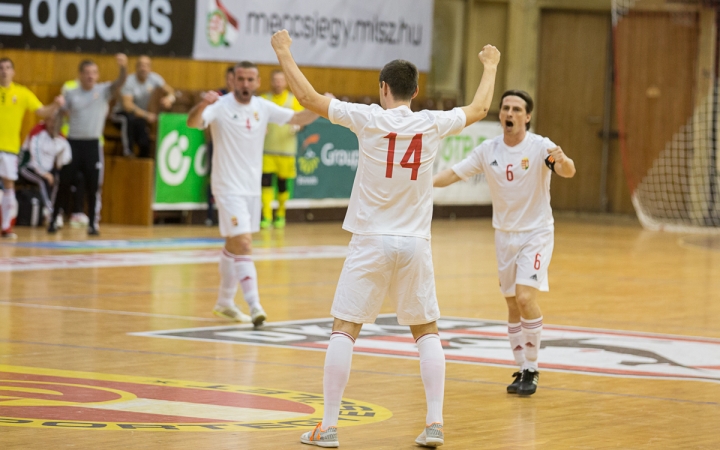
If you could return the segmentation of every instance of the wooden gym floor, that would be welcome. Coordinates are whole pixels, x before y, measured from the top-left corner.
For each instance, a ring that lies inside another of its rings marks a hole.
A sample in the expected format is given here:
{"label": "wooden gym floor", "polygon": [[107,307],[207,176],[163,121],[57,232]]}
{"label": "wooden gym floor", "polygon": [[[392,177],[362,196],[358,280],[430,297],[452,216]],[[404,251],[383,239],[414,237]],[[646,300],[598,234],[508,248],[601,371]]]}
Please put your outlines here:
{"label": "wooden gym floor", "polygon": [[[50,238],[41,230],[20,229],[17,243],[0,242],[0,449],[92,448],[97,449],[304,449],[298,437],[320,410],[324,354],[321,340],[288,341],[273,322],[327,319],[342,262],[341,251],[351,238],[337,223],[290,224],[284,232],[257,234],[258,254],[268,257],[257,262],[261,298],[270,320],[264,333],[216,319],[210,314],[218,283],[217,265],[210,260],[219,247],[216,241],[217,229],[201,227],[102,227],[102,241],[89,248],[83,231],[67,229]],[[717,238],[643,231],[634,220],[624,218],[560,216],[556,224],[556,246],[550,270],[551,292],[540,295],[550,346],[542,350],[540,387],[536,395],[525,399],[504,393],[514,368],[505,364],[511,355],[503,336],[506,306],[497,288],[493,235],[489,219],[437,221],[433,224],[433,247],[438,295],[444,317],[466,319],[462,339],[441,331],[449,353],[458,350],[456,361],[448,359],[445,404],[446,449],[720,449],[720,248]],[[342,449],[410,449],[423,426],[425,406],[418,362],[411,355],[412,342],[389,326],[391,335],[364,341],[368,350],[354,353],[352,377],[345,393],[349,407],[339,434]],[[237,345],[233,339],[254,334],[267,345]],[[207,339],[170,339],[148,334],[168,331]],[[71,268],[99,261],[109,267]],[[188,257],[197,264],[167,264]],[[224,422],[216,426],[189,426],[201,422]],[[221,332],[196,330],[228,326]],[[57,247],[60,240],[79,242]]]}

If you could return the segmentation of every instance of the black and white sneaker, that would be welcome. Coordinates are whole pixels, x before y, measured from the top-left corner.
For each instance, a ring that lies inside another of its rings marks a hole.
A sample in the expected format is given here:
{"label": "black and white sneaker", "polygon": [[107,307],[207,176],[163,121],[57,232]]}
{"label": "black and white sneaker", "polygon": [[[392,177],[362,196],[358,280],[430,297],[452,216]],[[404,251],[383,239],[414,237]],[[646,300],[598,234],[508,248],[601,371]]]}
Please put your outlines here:
{"label": "black and white sneaker", "polygon": [[88,236],[99,236],[100,234],[97,228],[93,227],[88,227],[88,228],[87,232]]}
{"label": "black and white sneaker", "polygon": [[517,394],[527,396],[534,394],[536,392],[539,380],[539,372],[527,369],[522,372],[519,386],[517,389]]}
{"label": "black and white sneaker", "polygon": [[517,393],[517,391],[520,385],[522,374],[522,372],[516,372],[511,375],[514,377],[514,382],[507,386],[507,393],[513,394]]}

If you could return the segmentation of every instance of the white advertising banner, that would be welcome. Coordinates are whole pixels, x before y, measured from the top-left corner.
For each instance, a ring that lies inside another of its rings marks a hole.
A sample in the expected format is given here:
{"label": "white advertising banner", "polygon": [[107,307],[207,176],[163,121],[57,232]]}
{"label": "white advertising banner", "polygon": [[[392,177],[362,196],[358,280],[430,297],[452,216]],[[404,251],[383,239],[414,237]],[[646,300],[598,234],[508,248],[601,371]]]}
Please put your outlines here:
{"label": "white advertising banner", "polygon": [[[442,142],[439,153],[435,160],[434,174],[451,167],[466,158],[472,150],[485,140],[502,134],[502,128],[500,122],[478,122],[466,128],[459,135],[446,137]],[[479,174],[466,181],[460,181],[448,187],[434,189],[434,203],[440,205],[487,205],[491,204],[490,192],[484,174]]]}
{"label": "white advertising banner", "polygon": [[262,64],[278,64],[270,43],[273,32],[287,28],[293,40],[292,51],[299,65],[367,69],[379,69],[394,58],[412,61],[422,73],[429,71],[430,66],[434,0],[198,0],[196,4],[196,19],[193,58],[203,60],[234,61],[247,60]]}

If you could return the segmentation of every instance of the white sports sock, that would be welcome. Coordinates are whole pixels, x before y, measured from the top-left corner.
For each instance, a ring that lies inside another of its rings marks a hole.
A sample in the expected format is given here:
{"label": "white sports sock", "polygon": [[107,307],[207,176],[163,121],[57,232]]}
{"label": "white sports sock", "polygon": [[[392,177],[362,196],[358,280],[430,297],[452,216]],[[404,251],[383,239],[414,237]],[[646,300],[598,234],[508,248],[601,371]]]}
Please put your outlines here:
{"label": "white sports sock", "polygon": [[251,309],[260,306],[257,278],[257,272],[254,263],[249,255],[234,255],[223,248],[223,255],[233,260],[233,268],[236,281],[240,283],[245,300]]}
{"label": "white sports sock", "polygon": [[2,200],[0,204],[2,216],[1,230],[6,230],[11,229],[12,221],[17,213],[17,209],[16,205],[17,203],[14,189],[4,189]]}
{"label": "white sports sock", "polygon": [[218,295],[217,306],[230,307],[234,306],[234,299],[238,289],[238,280],[235,273],[234,258],[229,255],[224,249],[220,257],[219,267],[220,277],[220,285]]}
{"label": "white sports sock", "polygon": [[434,333],[425,335],[416,340],[419,353],[421,374],[426,394],[427,407],[426,426],[435,423],[443,423],[443,415],[442,417],[444,394],[445,370],[445,357],[439,335]]}
{"label": "white sports sock", "polygon": [[515,360],[519,367],[522,367],[525,362],[524,346],[525,342],[525,338],[522,330],[521,323],[508,323],[508,335],[511,349]]}
{"label": "white sports sock", "polygon": [[324,370],[323,386],[324,400],[324,413],[321,428],[324,430],[331,426],[337,426],[341,402],[344,390],[348,382],[351,368],[352,357],[354,341],[350,335],[342,332],[332,332],[326,355]]}
{"label": "white sports sock", "polygon": [[541,335],[543,323],[543,317],[541,316],[540,318],[527,320],[521,318],[524,339],[525,341],[525,358],[526,360],[523,366],[523,370],[530,369],[528,370],[538,371],[538,353],[541,343]]}

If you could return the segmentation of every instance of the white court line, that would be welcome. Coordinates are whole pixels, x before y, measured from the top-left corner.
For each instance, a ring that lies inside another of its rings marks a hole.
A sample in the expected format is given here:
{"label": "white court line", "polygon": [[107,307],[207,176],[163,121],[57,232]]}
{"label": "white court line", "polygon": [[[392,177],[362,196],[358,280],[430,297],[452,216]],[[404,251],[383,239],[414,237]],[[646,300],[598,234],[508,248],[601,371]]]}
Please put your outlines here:
{"label": "white court line", "polygon": [[[96,309],[65,306],[47,305],[38,304],[20,303],[4,301],[0,301],[0,306],[6,306],[32,308],[68,311],[83,312],[105,314],[147,317],[151,317],[173,319],[212,322],[220,322],[224,319],[173,315],[137,312],[136,312]],[[233,322],[233,324],[239,324],[239,322]]]}

